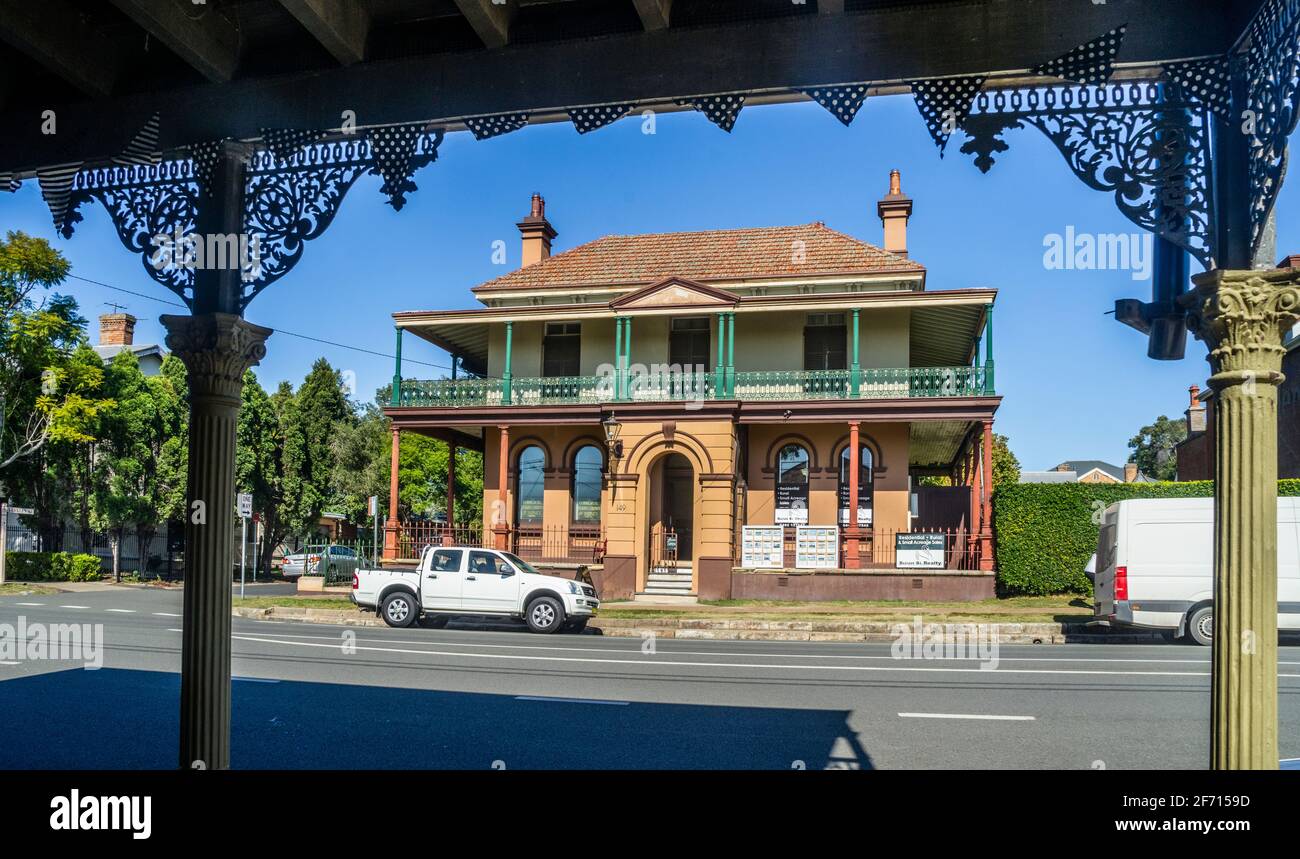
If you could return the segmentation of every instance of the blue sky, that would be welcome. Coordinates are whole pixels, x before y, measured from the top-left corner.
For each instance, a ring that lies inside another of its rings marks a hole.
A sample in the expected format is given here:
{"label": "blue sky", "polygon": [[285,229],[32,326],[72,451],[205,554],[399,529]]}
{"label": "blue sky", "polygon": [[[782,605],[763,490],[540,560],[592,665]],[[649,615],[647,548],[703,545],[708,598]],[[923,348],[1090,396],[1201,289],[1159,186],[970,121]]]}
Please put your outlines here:
{"label": "blue sky", "polygon": [[[959,153],[960,133],[941,161],[909,96],[870,99],[848,129],[815,103],[748,107],[729,136],[695,112],[660,116],[652,136],[635,116],[582,137],[567,123],[539,126],[483,142],[463,132],[447,136],[437,162],[414,176],[419,187],[399,214],[386,205],[377,179],[366,177],[351,190],[330,230],[307,246],[302,263],[252,302],[246,316],[257,323],[391,354],[393,311],[476,306],[468,289],[519,264],[519,238],[514,223],[527,213],[529,195],[540,191],[557,231],[556,252],[606,234],[797,224],[818,220],[871,243],[882,241],[874,204],[887,191],[888,171],[897,167],[916,206],[909,230],[909,253],[929,269],[928,288],[996,287],[995,346],[998,391],[1005,397],[996,422],[1026,469],[1046,469],[1065,459],[1126,460],[1128,438],[1160,414],[1179,417],[1186,406],[1187,387],[1207,377],[1204,346],[1192,340],[1182,362],[1149,361],[1144,337],[1106,316],[1116,298],[1150,298],[1150,281],[1134,281],[1129,271],[1051,271],[1044,269],[1044,236],[1050,233],[1135,233],[1109,197],[1078,182],[1046,138],[1034,130],[1009,132],[1010,149],[987,176]],[[71,260],[74,274],[167,300],[175,297],[144,274],[140,260],[124,250],[102,208],[87,204],[71,241],[56,236],[34,180],[15,194],[0,194],[0,227],[47,237]],[[297,385],[319,355],[354,376],[363,396],[392,378],[392,360],[279,334],[256,372],[268,390],[286,378]],[[70,279],[61,291],[74,295],[92,320],[116,301],[139,318],[135,342],[162,342],[159,314],[179,311],[159,303]],[[1300,191],[1293,182],[1283,193],[1278,212],[1278,253],[1300,252]],[[410,363],[413,359],[446,366],[446,354],[408,335],[404,348],[404,376],[438,377],[444,370]],[[504,240],[508,266],[493,265],[492,244]]]}

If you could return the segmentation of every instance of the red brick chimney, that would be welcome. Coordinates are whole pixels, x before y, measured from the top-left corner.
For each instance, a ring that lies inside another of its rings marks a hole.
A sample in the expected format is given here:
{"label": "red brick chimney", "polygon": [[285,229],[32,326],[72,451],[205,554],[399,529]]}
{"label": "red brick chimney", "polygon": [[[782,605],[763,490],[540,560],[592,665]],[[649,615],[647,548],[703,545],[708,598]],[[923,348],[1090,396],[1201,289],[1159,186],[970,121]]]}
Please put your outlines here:
{"label": "red brick chimney", "polygon": [[549,257],[551,253],[551,242],[557,233],[545,216],[545,200],[538,192],[532,195],[529,215],[516,224],[522,236],[522,266],[526,267]]}
{"label": "red brick chimney", "polygon": [[1127,462],[1124,466],[1124,483],[1131,483],[1135,482],[1138,476],[1138,468],[1136,463],[1132,462]]}
{"label": "red brick chimney", "polygon": [[137,320],[134,316],[124,313],[102,314],[99,318],[100,325],[99,346],[133,346],[133,331]]}
{"label": "red brick chimney", "polygon": [[1189,407],[1186,413],[1186,423],[1189,437],[1205,432],[1207,427],[1207,418],[1206,409],[1199,399],[1200,387],[1194,384],[1189,387]]}
{"label": "red brick chimney", "polygon": [[878,213],[884,228],[884,242],[883,246],[885,250],[902,256],[907,256],[907,227],[913,208],[912,200],[901,192],[901,173],[896,169],[891,171],[889,193],[878,202]]}

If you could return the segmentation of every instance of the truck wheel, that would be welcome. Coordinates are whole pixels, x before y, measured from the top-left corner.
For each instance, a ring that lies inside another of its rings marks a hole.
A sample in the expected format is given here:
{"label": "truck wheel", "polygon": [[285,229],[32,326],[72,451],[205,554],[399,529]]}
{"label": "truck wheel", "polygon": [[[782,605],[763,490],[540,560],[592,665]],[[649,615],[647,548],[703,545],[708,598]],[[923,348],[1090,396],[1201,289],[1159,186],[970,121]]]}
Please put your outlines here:
{"label": "truck wheel", "polygon": [[564,623],[564,613],[562,605],[557,599],[547,596],[540,596],[529,604],[525,617],[528,627],[532,632],[548,634],[557,631]]}
{"label": "truck wheel", "polygon": [[397,591],[384,598],[381,608],[381,613],[384,620],[390,627],[401,628],[407,627],[414,623],[419,613],[414,596],[405,591]]}
{"label": "truck wheel", "polygon": [[569,621],[566,630],[574,634],[581,634],[585,629],[589,618],[584,617]]}
{"label": "truck wheel", "polygon": [[1208,646],[1212,645],[1213,627],[1213,606],[1206,605],[1193,610],[1188,618],[1186,628],[1187,637],[1197,645]]}

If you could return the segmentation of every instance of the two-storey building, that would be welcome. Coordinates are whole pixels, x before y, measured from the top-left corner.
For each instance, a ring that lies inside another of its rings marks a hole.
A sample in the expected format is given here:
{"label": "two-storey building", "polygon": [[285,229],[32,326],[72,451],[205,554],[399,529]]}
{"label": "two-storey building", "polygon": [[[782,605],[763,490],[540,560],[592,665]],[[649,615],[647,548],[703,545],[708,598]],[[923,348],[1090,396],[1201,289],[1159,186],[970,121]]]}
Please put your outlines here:
{"label": "two-storey building", "polygon": [[[604,237],[552,255],[553,229],[538,194],[522,222],[522,267],[473,288],[479,309],[395,312],[399,355],[390,415],[396,452],[400,432],[422,433],[485,452],[482,532],[449,527],[439,540],[484,540],[542,562],[589,563],[606,600],[641,593],[718,597],[860,598],[887,597],[975,598],[993,595],[989,486],[993,418],[1000,401],[994,391],[991,288],[929,289],[925,268],[907,255],[907,225],[913,208],[895,171],[877,211],[884,227],[884,246],[874,246],[823,224]],[[430,342],[454,356],[452,378],[424,382],[400,378],[402,331]],[[799,525],[839,526],[835,571],[797,571]],[[745,525],[782,526],[782,571],[751,572],[741,564]],[[943,535],[942,570],[897,570],[896,535],[925,531]],[[398,521],[395,463],[385,557],[400,560],[419,547],[418,529]]]}

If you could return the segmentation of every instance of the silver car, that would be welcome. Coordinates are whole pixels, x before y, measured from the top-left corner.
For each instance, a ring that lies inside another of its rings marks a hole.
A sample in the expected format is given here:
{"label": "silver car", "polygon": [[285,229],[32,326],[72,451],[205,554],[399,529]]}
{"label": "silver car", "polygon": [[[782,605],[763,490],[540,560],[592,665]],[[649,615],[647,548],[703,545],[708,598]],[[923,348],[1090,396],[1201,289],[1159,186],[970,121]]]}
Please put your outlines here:
{"label": "silver car", "polygon": [[355,550],[349,547],[336,545],[288,555],[284,557],[281,573],[285,578],[296,578],[303,575],[324,575],[330,581],[349,578],[359,565],[359,559]]}

